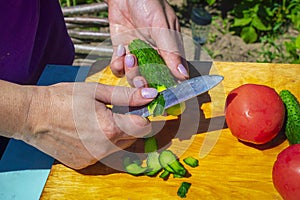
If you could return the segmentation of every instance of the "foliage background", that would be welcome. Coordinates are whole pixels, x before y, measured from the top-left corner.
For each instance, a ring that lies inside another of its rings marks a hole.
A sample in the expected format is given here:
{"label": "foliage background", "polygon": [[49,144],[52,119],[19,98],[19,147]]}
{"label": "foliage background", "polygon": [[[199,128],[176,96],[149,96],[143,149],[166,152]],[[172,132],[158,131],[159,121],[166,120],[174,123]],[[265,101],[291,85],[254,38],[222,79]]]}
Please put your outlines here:
{"label": "foliage background", "polygon": [[[207,0],[169,0],[170,5],[173,7],[180,21],[182,31],[186,34],[191,34],[190,27],[190,14],[193,7],[199,6],[203,7],[212,15],[213,19],[207,43],[203,47],[214,60],[223,61],[239,61],[262,62],[299,63],[300,63],[300,0]],[[86,4],[102,2],[104,0],[59,0],[62,7]],[[107,14],[103,13],[97,16],[107,16]]]}

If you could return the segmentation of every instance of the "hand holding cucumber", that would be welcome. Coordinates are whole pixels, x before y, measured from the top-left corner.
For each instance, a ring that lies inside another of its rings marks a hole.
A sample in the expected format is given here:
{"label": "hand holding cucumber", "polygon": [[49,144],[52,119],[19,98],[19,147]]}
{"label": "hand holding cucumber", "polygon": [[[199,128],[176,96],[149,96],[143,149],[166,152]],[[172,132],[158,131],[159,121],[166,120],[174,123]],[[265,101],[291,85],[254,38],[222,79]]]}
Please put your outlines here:
{"label": "hand holding cucumber", "polygon": [[184,80],[188,78],[188,73],[187,64],[184,58],[183,42],[180,33],[180,28],[177,17],[169,4],[165,1],[153,0],[154,1],[139,0],[127,1],[123,0],[119,1],[112,0],[108,2],[111,39],[113,44],[114,51],[111,63],[111,68],[114,74],[121,77],[121,76],[126,75],[128,82],[135,87],[140,87],[146,84],[148,82],[139,73],[137,69],[137,58],[131,54],[129,54],[127,47],[131,41],[137,38],[144,40],[157,50],[170,70],[175,79]]}

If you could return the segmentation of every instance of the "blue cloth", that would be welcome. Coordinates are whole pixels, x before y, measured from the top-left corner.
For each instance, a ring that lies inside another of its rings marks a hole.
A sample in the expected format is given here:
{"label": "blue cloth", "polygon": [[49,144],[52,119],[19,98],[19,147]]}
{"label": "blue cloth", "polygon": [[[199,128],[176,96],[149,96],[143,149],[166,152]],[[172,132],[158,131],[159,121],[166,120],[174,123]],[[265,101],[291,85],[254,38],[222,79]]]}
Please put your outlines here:
{"label": "blue cloth", "polygon": [[[5,199],[24,200],[38,200],[41,194],[53,163],[54,159],[35,148],[21,141],[17,140],[11,139],[0,161],[0,199],[7,200]],[[84,81],[89,71],[90,67],[67,66],[47,65],[37,84],[40,85],[49,85],[61,82],[80,82]]]}

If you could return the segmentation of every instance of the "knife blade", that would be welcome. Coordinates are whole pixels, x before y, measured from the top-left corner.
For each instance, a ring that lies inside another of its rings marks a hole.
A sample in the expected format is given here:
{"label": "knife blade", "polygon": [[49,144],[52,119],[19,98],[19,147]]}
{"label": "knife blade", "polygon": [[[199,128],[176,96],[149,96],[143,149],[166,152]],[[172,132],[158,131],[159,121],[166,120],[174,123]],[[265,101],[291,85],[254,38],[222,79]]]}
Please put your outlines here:
{"label": "knife blade", "polygon": [[[162,94],[165,100],[165,104],[164,108],[166,109],[180,103],[188,100],[199,95],[204,93],[208,91],[217,85],[223,80],[223,76],[217,75],[202,75],[204,76],[199,76],[182,82],[163,91],[159,93]],[[127,114],[131,114],[138,115],[143,117],[147,117],[151,114],[150,113],[147,107],[147,106],[144,107],[132,110],[126,113]]]}

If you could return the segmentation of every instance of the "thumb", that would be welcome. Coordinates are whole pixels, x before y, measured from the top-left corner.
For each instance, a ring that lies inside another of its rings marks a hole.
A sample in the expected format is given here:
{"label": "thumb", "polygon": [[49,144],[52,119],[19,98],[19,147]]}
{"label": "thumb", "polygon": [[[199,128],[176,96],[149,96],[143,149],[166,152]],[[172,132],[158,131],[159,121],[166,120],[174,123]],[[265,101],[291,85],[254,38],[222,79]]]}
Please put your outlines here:
{"label": "thumb", "polygon": [[124,106],[141,106],[151,102],[156,97],[158,93],[156,89],[152,88],[134,88],[118,86],[112,86],[108,85],[98,84],[96,88],[95,97],[98,100],[104,103],[113,105]]}
{"label": "thumb", "polygon": [[140,138],[150,133],[152,129],[152,127],[150,122],[148,119],[135,115],[131,115],[117,114],[115,113],[113,114],[115,122],[119,128],[121,131],[122,129],[123,135],[118,139],[125,139]]}

